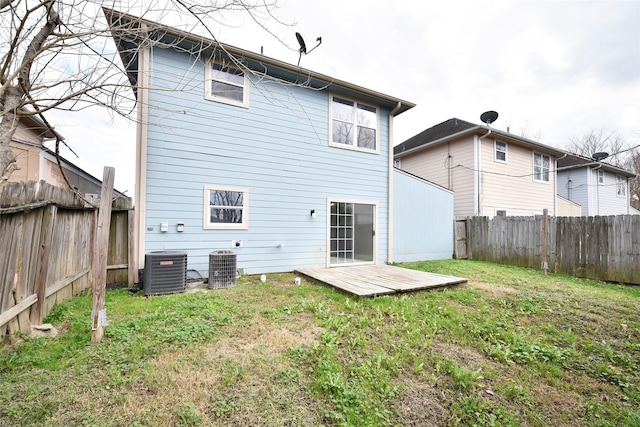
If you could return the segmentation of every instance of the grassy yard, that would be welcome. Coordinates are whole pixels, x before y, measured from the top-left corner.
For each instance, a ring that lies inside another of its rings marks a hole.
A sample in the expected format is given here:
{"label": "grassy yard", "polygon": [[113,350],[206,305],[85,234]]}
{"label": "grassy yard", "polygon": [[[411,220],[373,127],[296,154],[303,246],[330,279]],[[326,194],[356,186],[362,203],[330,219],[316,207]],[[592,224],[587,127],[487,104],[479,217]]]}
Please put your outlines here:
{"label": "grassy yard", "polygon": [[102,343],[90,344],[91,296],[87,293],[57,307],[47,320],[61,331],[56,339],[28,339],[0,351],[0,426],[175,426],[401,426],[640,426],[640,288],[620,286],[480,262],[451,260],[410,264],[405,267],[470,278],[469,283],[446,289],[362,300],[307,281],[296,287],[293,274],[269,275],[267,284],[254,277],[242,277],[236,288],[148,298],[121,290],[107,292],[106,302],[109,324]]}

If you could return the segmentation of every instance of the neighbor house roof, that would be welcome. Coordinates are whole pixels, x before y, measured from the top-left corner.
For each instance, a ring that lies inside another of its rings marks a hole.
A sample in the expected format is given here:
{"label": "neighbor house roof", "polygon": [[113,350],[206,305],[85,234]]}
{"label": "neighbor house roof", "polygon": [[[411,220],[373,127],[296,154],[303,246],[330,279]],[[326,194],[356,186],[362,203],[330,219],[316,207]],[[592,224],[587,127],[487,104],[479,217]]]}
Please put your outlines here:
{"label": "neighbor house roof", "polygon": [[623,176],[631,178],[636,177],[636,174],[620,167],[612,165],[608,163],[594,160],[594,159],[575,154],[566,154],[568,155],[558,160],[558,171],[587,167],[597,167],[610,172]]}
{"label": "neighbor house roof", "polygon": [[394,147],[394,155],[398,157],[428,147],[437,145],[444,142],[464,136],[476,134],[485,134],[490,130],[493,135],[497,135],[501,138],[510,141],[531,146],[534,148],[556,156],[561,156],[567,153],[559,149],[525,138],[487,126],[476,124],[456,118],[452,118],[425,130],[401,143]]}
{"label": "neighbor house roof", "polygon": [[[45,139],[52,139],[57,138],[63,142],[64,137],[57,132],[54,128],[49,126],[39,117],[38,113],[32,110],[24,108],[21,108],[18,114],[19,122],[26,128],[35,131],[38,136]],[[0,108],[2,108],[2,104],[0,104]]]}
{"label": "neighbor house roof", "polygon": [[189,45],[212,49],[219,49],[241,61],[248,67],[262,73],[305,85],[315,89],[328,88],[334,90],[338,88],[347,92],[356,93],[385,104],[390,108],[396,109],[396,115],[413,108],[416,104],[372,90],[291,64],[214,40],[131,15],[103,7],[105,14],[131,82],[135,90],[137,78],[137,48],[142,39],[135,34],[153,33],[152,41],[162,43],[167,43],[189,50]]}

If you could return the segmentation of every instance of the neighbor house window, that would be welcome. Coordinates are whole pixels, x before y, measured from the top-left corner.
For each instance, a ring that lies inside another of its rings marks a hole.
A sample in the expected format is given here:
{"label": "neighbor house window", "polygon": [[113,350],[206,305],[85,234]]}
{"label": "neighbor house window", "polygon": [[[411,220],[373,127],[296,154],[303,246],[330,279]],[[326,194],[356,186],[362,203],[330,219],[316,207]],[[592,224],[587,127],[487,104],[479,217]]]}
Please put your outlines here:
{"label": "neighbor house window", "polygon": [[599,170],[596,171],[597,175],[597,180],[598,184],[603,184],[605,183],[605,179],[604,177],[605,175],[604,170],[599,169]]}
{"label": "neighbor house window", "polygon": [[208,99],[240,106],[248,106],[248,94],[249,80],[247,74],[232,63],[210,60],[207,64],[206,86],[205,97]]}
{"label": "neighbor house window", "polygon": [[506,164],[507,158],[507,144],[503,142],[495,141],[495,161],[501,162],[505,162]]}
{"label": "neighbor house window", "polygon": [[621,176],[617,175],[619,176],[616,176],[617,190],[617,195],[620,196],[626,197],[626,193],[627,181],[625,177]]}
{"label": "neighbor house window", "polygon": [[213,186],[208,185],[204,187],[204,217],[203,228],[208,229],[244,229],[248,228],[248,193],[247,189]]}
{"label": "neighbor house window", "polygon": [[395,160],[394,161],[394,167],[399,168],[401,168],[401,160],[399,159]]}
{"label": "neighbor house window", "polygon": [[507,210],[501,209],[496,209],[495,211],[495,215],[497,216],[506,217],[507,215]]}
{"label": "neighbor house window", "polygon": [[331,145],[346,148],[350,148],[367,151],[378,151],[378,112],[376,107],[364,104],[351,100],[331,95]]}
{"label": "neighbor house window", "polygon": [[534,161],[533,176],[535,181],[549,182],[550,178],[550,156],[539,153],[534,153]]}

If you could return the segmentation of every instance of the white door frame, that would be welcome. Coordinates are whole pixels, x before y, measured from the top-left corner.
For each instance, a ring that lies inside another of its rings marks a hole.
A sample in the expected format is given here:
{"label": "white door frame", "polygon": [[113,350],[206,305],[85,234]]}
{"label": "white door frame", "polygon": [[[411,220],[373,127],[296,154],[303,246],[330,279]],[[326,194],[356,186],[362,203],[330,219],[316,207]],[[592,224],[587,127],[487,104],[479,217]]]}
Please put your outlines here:
{"label": "white door frame", "polygon": [[[379,205],[378,201],[358,199],[354,199],[334,197],[327,197],[327,224],[326,228],[327,232],[327,241],[326,266],[330,267],[351,266],[356,265],[377,264],[378,260],[378,209]],[[357,204],[365,205],[369,205],[373,207],[373,229],[374,235],[372,236],[373,242],[373,260],[338,264],[332,264],[331,259],[331,202]]]}

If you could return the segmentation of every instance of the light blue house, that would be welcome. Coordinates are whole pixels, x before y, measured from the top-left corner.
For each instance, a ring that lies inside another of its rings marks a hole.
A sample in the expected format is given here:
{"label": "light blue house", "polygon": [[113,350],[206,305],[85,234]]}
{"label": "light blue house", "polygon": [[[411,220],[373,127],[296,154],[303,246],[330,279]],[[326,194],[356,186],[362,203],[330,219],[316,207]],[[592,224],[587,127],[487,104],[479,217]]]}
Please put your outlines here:
{"label": "light blue house", "polygon": [[[209,253],[219,250],[234,250],[238,268],[248,274],[292,271],[298,268],[317,268],[368,263],[379,264],[394,261],[393,218],[394,213],[393,118],[411,108],[415,104],[258,54],[110,10],[105,11],[138,101],[136,216],[137,265],[142,268],[145,252],[177,249],[188,253],[188,268],[207,275]],[[145,43],[128,33],[132,27],[145,33]]]}
{"label": "light blue house", "polygon": [[607,163],[572,154],[568,155],[558,160],[557,175],[557,191],[558,195],[581,206],[581,216],[634,214],[635,210],[630,205],[630,197],[629,180],[635,177],[634,173]]}

